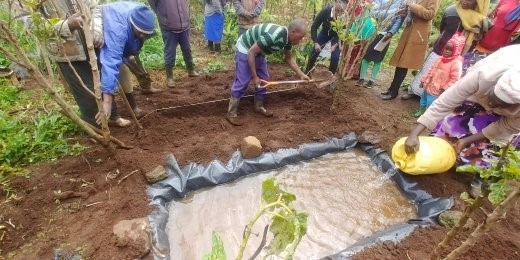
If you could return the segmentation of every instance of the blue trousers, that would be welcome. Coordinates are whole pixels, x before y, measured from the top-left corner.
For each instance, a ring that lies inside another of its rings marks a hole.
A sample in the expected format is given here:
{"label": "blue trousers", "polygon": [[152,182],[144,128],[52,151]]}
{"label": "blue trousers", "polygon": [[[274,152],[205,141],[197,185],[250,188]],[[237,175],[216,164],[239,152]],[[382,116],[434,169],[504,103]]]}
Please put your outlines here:
{"label": "blue trousers", "polygon": [[[331,59],[329,67],[329,71],[330,71],[334,74],[336,73],[338,66],[340,54],[340,50],[339,45],[331,54]],[[317,37],[318,44],[323,48],[326,44],[326,43],[330,41],[332,45],[336,44],[337,43],[337,39],[333,39],[333,35],[330,35],[323,31],[320,31]],[[320,53],[317,52],[313,47],[309,57],[305,72],[308,73],[314,66]]]}
{"label": "blue trousers", "polygon": [[193,60],[191,52],[190,41],[190,34],[188,29],[182,32],[176,32],[165,30],[161,28],[162,37],[165,45],[164,50],[164,60],[165,68],[172,68],[175,66],[176,54],[176,50],[178,45],[180,45],[183,56],[185,62],[187,67],[193,66]]}
{"label": "blue trousers", "polygon": [[423,91],[423,92],[420,99],[420,107],[428,108],[437,98],[437,96],[434,96],[427,93],[427,91]]}

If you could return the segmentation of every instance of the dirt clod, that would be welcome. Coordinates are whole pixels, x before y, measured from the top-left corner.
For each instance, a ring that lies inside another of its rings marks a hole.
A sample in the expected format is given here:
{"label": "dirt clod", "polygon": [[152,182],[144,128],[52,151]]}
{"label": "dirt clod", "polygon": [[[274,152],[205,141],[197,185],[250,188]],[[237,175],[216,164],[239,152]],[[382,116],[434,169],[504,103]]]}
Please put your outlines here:
{"label": "dirt clod", "polygon": [[241,142],[240,148],[243,158],[248,159],[254,158],[259,156],[262,152],[262,146],[260,142],[256,137],[252,136],[249,136],[244,138]]}
{"label": "dirt clod", "polygon": [[[455,226],[456,223],[458,223],[463,214],[462,212],[453,210],[448,210],[440,214],[438,219],[440,225],[447,228],[451,228]],[[475,223],[473,219],[470,218],[464,226],[463,228],[467,230],[472,229],[475,227]]]}
{"label": "dirt clod", "polygon": [[123,220],[117,223],[113,228],[113,232],[116,237],[117,241],[117,245],[121,247],[131,247],[133,250],[134,257],[143,257],[147,255],[150,251],[151,246],[150,235],[149,237],[150,227],[147,218],[139,218],[137,219],[127,220]]}
{"label": "dirt clod", "polygon": [[167,178],[168,176],[165,169],[162,165],[159,165],[151,171],[145,173],[146,178],[148,182],[148,183],[152,184]]}

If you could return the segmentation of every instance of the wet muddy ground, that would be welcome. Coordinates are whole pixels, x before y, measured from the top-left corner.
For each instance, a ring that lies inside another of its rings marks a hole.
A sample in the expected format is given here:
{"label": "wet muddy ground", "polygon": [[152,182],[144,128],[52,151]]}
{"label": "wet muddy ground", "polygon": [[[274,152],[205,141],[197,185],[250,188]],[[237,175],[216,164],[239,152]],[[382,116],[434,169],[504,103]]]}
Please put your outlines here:
{"label": "wet muddy ground", "polygon": [[[360,134],[369,130],[380,136],[380,146],[388,150],[399,137],[406,136],[414,121],[412,114],[417,106],[417,100],[383,102],[378,93],[385,89],[388,76],[383,75],[379,86],[373,89],[355,87],[352,80],[347,82],[345,95],[340,106],[334,111],[329,110],[332,100],[331,94],[324,89],[317,89],[310,85],[301,85],[294,89],[269,95],[265,106],[276,114],[273,118],[266,118],[254,113],[252,109],[252,99],[243,99],[239,111],[245,125],[240,127],[232,127],[223,119],[228,105],[225,101],[204,105],[168,110],[152,114],[141,121],[146,130],[146,135],[136,139],[134,129],[112,129],[113,135],[136,148],[129,150],[118,150],[116,155],[110,155],[101,148],[80,136],[80,141],[90,147],[84,154],[32,167],[31,178],[16,178],[10,184],[17,192],[17,197],[7,202],[1,197],[0,220],[6,227],[0,244],[1,256],[12,256],[16,259],[51,259],[56,248],[65,248],[78,252],[89,259],[133,259],[137,253],[134,245],[117,243],[112,233],[112,226],[121,220],[147,216],[150,211],[146,194],[146,183],[143,173],[163,164],[167,154],[174,153],[180,164],[191,162],[205,163],[215,159],[227,161],[232,152],[237,149],[242,138],[251,135],[256,136],[263,144],[266,151],[337,137],[352,131]],[[185,78],[185,72],[181,70],[176,91],[167,88],[163,93],[147,96],[137,93],[137,102],[146,111],[167,107],[190,104],[229,97],[229,90],[233,77],[233,71],[207,73],[198,78]],[[520,208],[518,204],[497,227],[468,254],[468,259],[492,259],[499,255],[501,259],[518,259],[520,250]],[[359,255],[363,259],[409,259],[408,255],[418,255],[414,259],[423,259],[447,230],[437,227],[426,229],[419,229],[399,245],[386,245],[367,250]],[[453,173],[439,175],[414,177],[424,188],[435,196],[457,196],[466,189],[470,177]],[[285,65],[269,65],[271,78],[276,80],[293,79]],[[158,88],[164,88],[164,71],[153,71],[152,75]],[[56,201],[55,194],[59,191],[78,195]],[[120,178],[136,170],[140,171],[119,183]],[[457,199],[456,208],[461,209],[463,204]],[[122,114],[128,116],[127,110],[121,109]],[[477,220],[483,220],[480,212]]]}

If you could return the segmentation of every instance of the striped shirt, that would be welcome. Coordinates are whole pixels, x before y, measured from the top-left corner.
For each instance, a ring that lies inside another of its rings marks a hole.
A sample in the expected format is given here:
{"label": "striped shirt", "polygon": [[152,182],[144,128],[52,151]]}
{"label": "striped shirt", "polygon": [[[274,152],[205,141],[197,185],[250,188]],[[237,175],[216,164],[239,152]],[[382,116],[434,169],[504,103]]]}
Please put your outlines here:
{"label": "striped shirt", "polygon": [[240,53],[247,54],[249,50],[254,44],[256,42],[262,51],[263,54],[270,54],[277,51],[284,50],[290,50],[292,46],[290,44],[288,37],[288,29],[284,26],[268,23],[270,24],[258,24],[249,29],[243,34],[239,38],[236,45],[237,49]]}

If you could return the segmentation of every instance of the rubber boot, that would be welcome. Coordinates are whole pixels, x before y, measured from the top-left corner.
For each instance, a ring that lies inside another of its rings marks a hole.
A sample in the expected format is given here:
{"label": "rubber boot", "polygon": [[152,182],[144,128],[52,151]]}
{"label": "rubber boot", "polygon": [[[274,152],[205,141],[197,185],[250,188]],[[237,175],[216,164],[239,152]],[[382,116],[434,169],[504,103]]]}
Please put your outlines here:
{"label": "rubber boot", "polygon": [[267,111],[263,105],[263,100],[257,99],[255,96],[254,103],[254,108],[255,112],[259,113],[265,116],[266,117],[272,117],[273,115],[273,113],[269,111]]}
{"label": "rubber boot", "polygon": [[199,76],[199,73],[195,70],[195,66],[193,62],[190,62],[189,64],[188,62],[186,68],[187,66],[188,76],[191,77],[195,77]]}
{"label": "rubber boot", "polygon": [[243,124],[242,123],[238,118],[238,108],[240,99],[232,97],[230,99],[228,110],[228,112],[226,116],[227,121],[231,124],[236,126],[240,126]]}
{"label": "rubber boot", "polygon": [[133,93],[125,93],[125,95],[134,113],[137,118],[142,118],[140,117],[144,116],[144,111],[139,108],[136,103],[135,98]]}
{"label": "rubber boot", "polygon": [[175,87],[175,85],[173,77],[173,69],[171,68],[166,68],[167,83],[167,87],[171,88]]}
{"label": "rubber boot", "polygon": [[211,52],[215,51],[213,42],[208,40],[208,48]]}
{"label": "rubber boot", "polygon": [[417,118],[419,118],[426,110],[426,108],[424,107],[420,107],[419,110],[414,113],[414,117]]}
{"label": "rubber boot", "polygon": [[219,43],[215,43],[215,47],[214,48],[215,52],[220,53],[221,53],[221,44]]}

